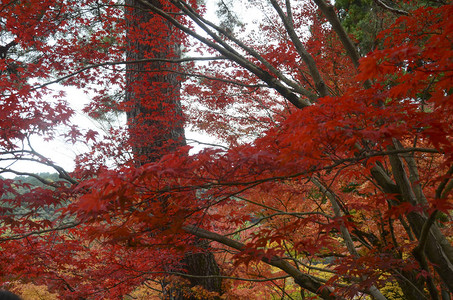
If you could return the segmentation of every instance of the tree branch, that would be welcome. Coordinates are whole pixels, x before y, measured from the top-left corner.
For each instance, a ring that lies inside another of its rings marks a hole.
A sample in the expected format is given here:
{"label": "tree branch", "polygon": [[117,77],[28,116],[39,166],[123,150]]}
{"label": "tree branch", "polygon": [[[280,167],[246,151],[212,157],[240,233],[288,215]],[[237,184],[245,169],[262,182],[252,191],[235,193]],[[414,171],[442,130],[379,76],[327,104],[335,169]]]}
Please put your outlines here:
{"label": "tree branch", "polygon": [[46,233],[57,231],[64,230],[75,227],[81,224],[82,223],[79,222],[75,223],[65,224],[58,227],[43,230],[35,231],[20,235],[15,235],[7,237],[1,238],[0,237],[0,242],[23,239],[30,236],[36,235],[40,235]]}
{"label": "tree branch", "polygon": [[[336,295],[334,291],[328,287],[324,286],[312,277],[303,273],[288,262],[277,256],[274,256],[270,258],[265,257],[261,258],[261,261],[278,268],[285,272],[294,278],[295,282],[302,287],[320,296],[325,299],[341,299],[340,295]],[[225,245],[238,250],[243,251],[247,248],[245,245],[237,241],[231,239],[219,234],[202,229],[192,225],[183,226],[183,230],[198,237],[218,242]]]}
{"label": "tree branch", "polygon": [[[215,42],[211,41],[195,32],[191,29],[177,21],[172,16],[146,1],[142,0],[138,0],[152,11],[164,18],[171,23],[177,28],[198,40],[209,47],[216,50],[224,56],[240,65],[254,74],[260,79],[268,84],[272,88],[279,92],[282,96],[298,108],[306,107],[311,105],[310,101],[299,96],[268,72],[259,67],[247,59],[232,48],[216,35],[209,30],[203,22],[195,18],[193,21],[197,23],[204,30],[214,38]],[[317,99],[316,95],[305,89],[301,89],[300,85],[296,84],[297,92],[305,96],[310,99]],[[179,1],[173,1],[175,5],[179,3]],[[286,80],[285,83],[291,86],[295,84],[289,84]]]}
{"label": "tree branch", "polygon": [[0,173],[10,173],[14,174],[18,176],[27,176],[32,177],[44,184],[55,188],[59,187],[58,185],[53,182],[46,179],[36,174],[27,172],[21,172],[6,168],[1,168],[0,166]]}
{"label": "tree branch", "polygon": [[[314,60],[310,53],[308,53],[298,36],[293,26],[292,18],[291,20],[290,17],[291,15],[286,16],[276,0],[269,0],[277,12],[285,27],[286,31],[294,45],[297,51],[307,66],[309,70],[311,76],[314,82],[320,97],[324,97],[329,95],[326,84],[325,83],[321,76]],[[290,8],[288,8],[289,12],[290,13]]]}
{"label": "tree branch", "polygon": [[346,51],[348,55],[351,59],[355,67],[358,69],[360,56],[355,46],[352,42],[341,23],[334,9],[333,5],[327,3],[323,0],[314,0],[314,1],[325,16],[338,36]]}
{"label": "tree branch", "polygon": [[[282,72],[275,67],[259,54],[259,53],[236,38],[234,37],[232,33],[219,26],[218,26],[204,18],[196,12],[195,12],[193,8],[185,2],[181,0],[174,0],[175,5],[186,13],[188,14],[188,16],[217,42],[222,44],[225,48],[236,53],[240,55],[238,52],[231,47],[222,39],[217,35],[210,30],[205,24],[217,31],[227,38],[260,62],[269,70],[279,79],[286,84],[294,89],[299,93],[306,95],[308,91],[303,88],[300,84],[284,76]],[[316,95],[310,94],[306,96],[312,96],[314,101],[316,99]],[[177,5],[180,3],[182,5]]]}
{"label": "tree branch", "polygon": [[244,281],[253,282],[265,282],[284,279],[291,277],[290,275],[289,275],[274,277],[259,279],[246,278],[238,277],[227,276],[217,275],[193,275],[184,273],[176,272],[145,272],[145,274],[162,274],[175,275],[187,278],[216,278],[232,280]]}
{"label": "tree branch", "polygon": [[155,62],[178,63],[194,61],[221,60],[227,58],[221,56],[214,57],[192,57],[176,59],[154,58],[142,59],[130,61],[124,61],[106,62],[97,64],[93,64],[85,67],[66,75],[40,85],[35,86],[30,90],[36,90],[44,87],[50,85],[64,81],[76,75],[88,70],[95,68],[106,66],[124,65],[131,64],[137,64],[151,62]]}
{"label": "tree branch", "polygon": [[[336,217],[340,219],[343,215],[341,211],[337,200],[337,196],[330,191],[319,179],[313,177],[312,182],[326,195],[329,200],[331,204]],[[350,254],[356,258],[361,257],[355,247],[350,234],[343,221],[341,221],[340,227],[340,231],[347,248]],[[377,289],[375,285],[371,285],[367,290],[368,293],[373,296],[374,299],[381,300],[386,300],[386,297],[382,295],[382,293]]]}
{"label": "tree branch", "polygon": [[452,165],[446,174],[446,178],[441,182],[436,190],[436,191],[435,195],[437,199],[441,199],[446,198],[447,194],[449,193],[453,186],[451,183],[452,183],[452,179],[451,177],[453,174],[453,165]]}

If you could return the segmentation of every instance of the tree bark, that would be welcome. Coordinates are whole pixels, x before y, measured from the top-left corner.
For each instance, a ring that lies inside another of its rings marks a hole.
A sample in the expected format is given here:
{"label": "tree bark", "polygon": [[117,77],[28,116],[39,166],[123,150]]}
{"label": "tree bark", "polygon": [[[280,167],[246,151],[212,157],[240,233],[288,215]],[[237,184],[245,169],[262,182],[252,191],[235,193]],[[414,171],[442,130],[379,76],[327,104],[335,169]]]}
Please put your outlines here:
{"label": "tree bark", "polygon": [[[126,65],[126,80],[125,107],[133,152],[137,164],[140,165],[160,159],[164,154],[168,153],[185,144],[183,115],[180,100],[180,83],[178,77],[173,72],[164,72],[164,70],[170,71],[176,69],[174,64],[156,61],[145,63],[132,63]],[[148,12],[136,0],[126,0],[126,7],[131,7],[126,20],[128,29],[127,36],[128,43],[126,55],[128,61],[139,60],[149,58],[179,58],[180,43],[172,31],[172,27],[162,22],[160,18]],[[153,0],[154,5],[160,5],[158,0]],[[150,32],[149,27],[155,27],[155,32]]]}
{"label": "tree bark", "polygon": [[[184,122],[180,99],[180,83],[176,74],[170,71],[178,69],[174,63],[158,62],[132,63],[126,65],[126,87],[124,103],[128,121],[129,135],[135,162],[137,166],[158,160],[164,155],[173,151],[186,144],[184,132]],[[180,58],[180,41],[172,26],[158,16],[149,12],[138,0],[126,0],[127,49],[126,54],[128,62],[148,58]],[[190,275],[203,276],[212,276],[206,279],[191,278],[190,282],[191,286],[199,285],[210,291],[221,293],[221,278],[214,278],[221,273],[212,253],[207,251],[202,253],[187,254],[181,263]],[[173,290],[173,295],[170,299],[194,299],[191,295]],[[159,0],[148,0],[151,4],[159,7],[163,6]]]}
{"label": "tree bark", "polygon": [[[443,280],[445,284],[452,293],[453,291],[453,248],[439,229],[435,223],[431,225],[423,242],[424,244],[424,252],[429,260],[433,263],[433,267]],[[402,201],[411,203],[413,205],[421,204],[417,199],[403,165],[401,158],[396,155],[391,155],[389,157],[394,177],[397,184]],[[423,229],[428,219],[423,213],[413,211],[406,214],[411,227],[418,239],[420,240]]]}

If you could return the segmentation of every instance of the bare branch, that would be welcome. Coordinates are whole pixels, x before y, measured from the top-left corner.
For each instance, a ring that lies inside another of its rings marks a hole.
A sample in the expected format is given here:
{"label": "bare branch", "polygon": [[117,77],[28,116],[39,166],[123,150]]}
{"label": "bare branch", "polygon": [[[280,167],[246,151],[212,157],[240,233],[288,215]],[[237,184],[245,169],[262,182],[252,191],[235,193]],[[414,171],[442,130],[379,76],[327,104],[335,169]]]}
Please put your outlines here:
{"label": "bare branch", "polygon": [[274,215],[286,215],[293,216],[301,218],[304,216],[311,215],[320,215],[325,217],[329,219],[331,219],[334,217],[329,215],[322,212],[313,211],[311,212],[286,212],[276,208],[272,207],[269,206],[262,203],[259,203],[255,201],[241,197],[237,196],[237,198],[243,201],[262,207],[276,212],[278,213]]}
{"label": "bare branch", "polygon": [[323,0],[314,0],[314,1],[332,26],[332,27],[339,37],[341,41],[352,61],[355,67],[358,69],[360,56],[356,48],[349,37],[341,23],[334,9],[333,5],[327,3]]}
{"label": "bare branch", "polygon": [[375,3],[380,6],[387,10],[391,11],[393,13],[400,15],[409,15],[409,13],[403,10],[398,9],[394,8],[391,7],[386,4],[380,0],[374,0]]}
{"label": "bare branch", "polygon": [[186,139],[190,144],[191,142],[196,143],[202,145],[208,146],[221,148],[225,150],[228,150],[228,147],[218,144],[209,143],[203,142],[193,139]]}
{"label": "bare branch", "polygon": [[[44,156],[35,151],[30,145],[31,150],[26,150],[26,149],[2,152],[0,152],[0,155],[12,155],[12,157],[0,158],[0,161],[6,161],[10,160],[19,161],[17,160],[24,161],[31,161],[48,166],[54,169],[58,173],[60,178],[65,180],[72,184],[77,184],[77,181],[71,177],[65,169],[57,165]],[[0,173],[12,173],[18,175],[20,175],[21,172],[16,171],[9,168],[0,168],[3,170]],[[23,154],[29,155],[31,157],[22,157]],[[25,173],[22,175],[32,176]]]}
{"label": "bare branch", "polygon": [[[178,191],[183,191],[196,189],[211,188],[218,186],[247,186],[250,188],[266,182],[283,180],[287,180],[304,176],[307,176],[314,173],[322,171],[330,171],[340,166],[348,164],[354,164],[372,157],[387,156],[387,155],[410,152],[438,153],[438,150],[427,148],[405,148],[407,149],[383,151],[367,154],[362,154],[361,156],[342,159],[335,161],[330,165],[318,167],[314,166],[313,168],[299,172],[291,174],[279,176],[275,176],[249,181],[240,181],[220,182],[217,180],[204,184],[193,186],[175,186],[162,189],[161,192]],[[387,193],[395,193],[398,191],[392,190],[393,191],[386,190]],[[246,190],[247,188],[241,191],[241,192]],[[393,186],[397,187],[394,183]]]}
{"label": "bare branch", "polygon": [[36,174],[27,172],[21,172],[10,169],[4,168],[0,168],[0,173],[10,173],[14,174],[18,176],[27,176],[32,177],[44,184],[55,188],[59,187],[58,185],[53,182],[46,179]]}

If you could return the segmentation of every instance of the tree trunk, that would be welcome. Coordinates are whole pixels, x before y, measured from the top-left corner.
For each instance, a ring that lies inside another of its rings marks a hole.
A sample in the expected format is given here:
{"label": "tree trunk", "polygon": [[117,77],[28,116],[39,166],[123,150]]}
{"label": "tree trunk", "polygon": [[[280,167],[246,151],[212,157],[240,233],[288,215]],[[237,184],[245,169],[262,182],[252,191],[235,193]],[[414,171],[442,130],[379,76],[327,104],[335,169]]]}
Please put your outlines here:
{"label": "tree trunk", "polygon": [[[131,145],[135,162],[139,165],[159,160],[162,156],[186,144],[184,133],[184,122],[180,99],[180,83],[177,75],[171,71],[177,69],[177,64],[159,61],[154,59],[177,59],[180,55],[180,42],[178,35],[170,25],[157,16],[145,10],[138,0],[126,0],[127,49],[126,54],[128,61],[150,59],[150,62],[131,63],[126,65],[126,89],[124,106],[126,111]],[[192,254],[186,254],[182,262],[188,274],[194,276],[189,278],[191,286],[199,285],[210,291],[221,293],[221,279],[214,277],[220,274],[219,268],[212,253],[207,252]],[[182,292],[172,291],[171,299],[194,299],[191,295]],[[161,7],[162,5],[159,0],[149,0],[151,4]],[[196,276],[215,276],[204,279]]]}
{"label": "tree trunk", "polygon": [[[438,228],[435,223],[429,231],[424,249],[424,252],[436,271],[444,282],[446,287],[452,292],[453,290],[453,259],[453,248]],[[392,165],[392,171],[395,179],[395,183],[380,166],[375,166],[372,170],[372,174],[377,183],[386,193],[399,195],[401,201],[412,203],[414,205],[418,204],[416,199],[415,192],[412,190],[400,158],[396,156],[390,156],[390,160]],[[408,220],[411,228],[418,239],[427,220],[427,217],[418,212],[411,212],[406,214]]]}
{"label": "tree trunk", "polygon": [[[180,83],[176,74],[165,70],[171,71],[176,69],[175,64],[158,61],[145,62],[126,64],[126,88],[125,103],[131,142],[136,162],[140,165],[160,159],[164,154],[168,153],[185,144],[183,117],[180,100]],[[132,7],[127,16],[127,61],[134,61],[148,59],[174,59],[179,57],[180,43],[169,25],[164,22],[158,17],[140,7],[139,1],[127,0],[126,7]],[[154,0],[152,4],[157,5],[160,1]]]}

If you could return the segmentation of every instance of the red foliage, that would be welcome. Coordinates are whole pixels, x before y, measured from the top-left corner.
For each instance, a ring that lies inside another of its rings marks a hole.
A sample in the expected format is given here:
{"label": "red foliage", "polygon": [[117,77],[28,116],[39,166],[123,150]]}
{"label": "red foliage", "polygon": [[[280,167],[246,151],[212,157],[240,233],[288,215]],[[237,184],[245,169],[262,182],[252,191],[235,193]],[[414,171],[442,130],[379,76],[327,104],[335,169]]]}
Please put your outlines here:
{"label": "red foliage", "polygon": [[[114,1],[64,1],[32,0],[0,4],[0,16],[5,39],[17,41],[0,60],[0,160],[8,163],[16,160],[35,161],[55,168],[63,181],[45,183],[51,190],[1,179],[0,236],[0,281],[29,280],[57,291],[64,300],[82,297],[115,298],[129,293],[148,280],[183,273],[182,254],[200,251],[192,241],[197,237],[211,240],[210,250],[217,250],[224,276],[256,279],[255,288],[269,294],[272,285],[259,279],[288,275],[302,288],[326,298],[330,292],[349,297],[381,288],[388,282],[397,281],[405,291],[404,281],[411,280],[421,289],[450,288],[446,279],[453,270],[441,270],[429,247],[450,247],[444,243],[451,234],[453,135],[452,85],[453,81],[453,5],[418,8],[397,19],[378,35],[383,47],[362,58],[356,71],[340,38],[314,4],[295,6],[293,16],[295,27],[310,26],[311,35],[300,40],[321,78],[320,83],[273,7],[262,7],[270,18],[259,25],[260,38],[254,38],[254,32],[237,32],[237,38],[220,28],[211,27],[218,34],[205,38],[193,31],[195,18],[203,28],[207,23],[196,15],[204,9],[181,1],[148,1],[151,16],[147,25],[131,28],[123,19],[122,8]],[[68,96],[51,90],[49,85],[58,82],[97,94],[85,110],[94,118],[113,112],[131,113],[132,103],[111,100],[124,89],[124,67],[123,51],[133,51],[126,38],[126,29],[129,41],[141,39],[150,47],[149,62],[127,92],[147,95],[144,106],[148,112],[137,115],[141,123],[110,129],[106,132],[84,131],[71,121],[72,111],[67,103]],[[58,134],[73,143],[83,143],[91,149],[77,158],[77,168],[71,175],[51,162],[51,153],[38,154],[28,139],[34,134],[51,140]],[[206,149],[191,155],[188,146],[177,148],[178,140],[155,141],[183,121],[228,143],[228,149]],[[209,47],[205,52],[220,56],[205,63],[182,63],[175,68],[176,53],[168,53],[167,58],[154,55],[174,42],[165,38],[171,28],[186,47]],[[132,149],[152,144],[156,152],[153,162],[137,166]],[[179,116],[167,97],[184,99],[186,116]],[[180,93],[166,82],[167,75],[176,73],[183,85]],[[151,32],[162,33],[162,38],[150,41],[144,37]],[[233,283],[226,282],[224,293],[234,295]],[[0,171],[20,173],[9,164]],[[327,87],[328,95],[321,97],[323,85]],[[159,80],[152,86],[147,84],[151,78]],[[422,260],[415,252],[422,247]],[[155,59],[163,60],[156,68]]]}

